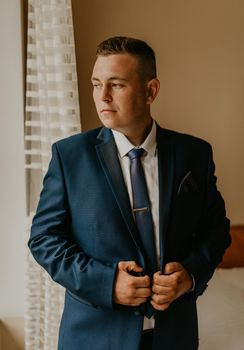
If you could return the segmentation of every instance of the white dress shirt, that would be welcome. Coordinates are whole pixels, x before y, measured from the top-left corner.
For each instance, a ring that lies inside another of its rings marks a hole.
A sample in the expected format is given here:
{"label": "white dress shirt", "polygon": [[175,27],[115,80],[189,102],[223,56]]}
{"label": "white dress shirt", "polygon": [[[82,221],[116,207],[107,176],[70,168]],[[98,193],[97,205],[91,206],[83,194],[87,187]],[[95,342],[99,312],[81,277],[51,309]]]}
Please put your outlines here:
{"label": "white dress shirt", "polygon": [[[149,198],[151,206],[151,210],[153,222],[155,240],[158,262],[160,257],[159,240],[159,201],[158,178],[158,158],[157,154],[156,131],[156,124],[153,120],[153,124],[150,132],[144,142],[136,148],[142,148],[146,151],[141,158],[141,163],[143,167],[148,191]],[[130,160],[127,153],[136,147],[126,138],[126,136],[119,132],[114,130],[112,130],[118,151],[118,155],[120,162],[125,182],[128,192],[130,200],[131,206],[133,209],[133,199],[131,182],[130,173]],[[144,322],[143,329],[148,329],[154,327],[154,318],[149,319],[144,316]]]}

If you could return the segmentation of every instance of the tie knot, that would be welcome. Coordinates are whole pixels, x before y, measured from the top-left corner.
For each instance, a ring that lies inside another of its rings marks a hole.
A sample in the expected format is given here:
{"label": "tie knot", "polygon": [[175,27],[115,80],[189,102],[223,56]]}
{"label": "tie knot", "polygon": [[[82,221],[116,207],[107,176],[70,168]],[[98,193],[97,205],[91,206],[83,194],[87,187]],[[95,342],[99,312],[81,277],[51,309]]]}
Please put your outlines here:
{"label": "tie knot", "polygon": [[131,160],[136,158],[140,158],[145,152],[146,151],[142,148],[136,148],[132,149],[132,150],[127,153],[129,154],[127,154],[130,159]]}

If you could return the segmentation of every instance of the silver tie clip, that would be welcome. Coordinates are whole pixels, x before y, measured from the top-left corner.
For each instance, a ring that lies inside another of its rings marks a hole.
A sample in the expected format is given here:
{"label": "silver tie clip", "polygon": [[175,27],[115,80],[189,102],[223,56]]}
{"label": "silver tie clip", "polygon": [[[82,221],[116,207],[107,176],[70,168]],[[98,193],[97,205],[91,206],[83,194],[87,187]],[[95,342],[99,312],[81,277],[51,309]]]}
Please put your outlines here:
{"label": "silver tie clip", "polygon": [[141,208],[134,208],[133,211],[134,212],[144,211],[148,211],[150,209],[148,207],[145,207]]}

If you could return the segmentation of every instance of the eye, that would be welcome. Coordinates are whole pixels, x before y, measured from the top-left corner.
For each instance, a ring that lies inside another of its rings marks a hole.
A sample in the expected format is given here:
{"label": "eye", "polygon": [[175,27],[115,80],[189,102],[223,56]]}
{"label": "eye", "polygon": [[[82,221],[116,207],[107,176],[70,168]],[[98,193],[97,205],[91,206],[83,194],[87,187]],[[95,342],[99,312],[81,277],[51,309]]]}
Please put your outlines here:
{"label": "eye", "polygon": [[112,88],[116,89],[120,89],[124,87],[124,85],[120,83],[115,83],[111,84]]}
{"label": "eye", "polygon": [[96,89],[100,89],[102,86],[102,84],[100,83],[92,83],[93,88]]}

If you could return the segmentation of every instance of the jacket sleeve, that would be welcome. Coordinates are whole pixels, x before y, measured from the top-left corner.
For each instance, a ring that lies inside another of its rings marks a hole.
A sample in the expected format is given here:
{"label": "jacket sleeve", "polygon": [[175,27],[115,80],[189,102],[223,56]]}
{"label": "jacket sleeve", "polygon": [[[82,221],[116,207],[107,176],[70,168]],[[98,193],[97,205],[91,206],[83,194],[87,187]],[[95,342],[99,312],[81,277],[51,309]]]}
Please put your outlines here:
{"label": "jacket sleeve", "polygon": [[222,259],[223,256],[226,249],[231,243],[231,238],[229,233],[230,227],[229,221],[226,217],[225,206],[223,199],[217,188],[216,184],[215,167],[212,156],[212,150],[209,144],[208,170],[205,201],[203,213],[202,217],[196,237],[196,242],[194,251],[182,262],[187,271],[194,276],[195,284],[195,289],[194,293],[196,297],[202,294],[207,287],[207,283],[213,275],[215,269]]}
{"label": "jacket sleeve", "polygon": [[71,217],[69,209],[63,171],[58,149],[55,143],[52,148],[52,158],[46,175],[43,184],[43,188],[37,210],[33,220],[30,238],[28,244],[31,251],[37,262],[49,273],[53,280],[61,285],[77,296],[94,305],[109,308],[113,308],[112,296],[114,279],[116,271],[116,265],[109,262],[99,261],[85,254],[77,244],[73,238],[71,226]]}

